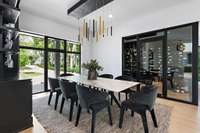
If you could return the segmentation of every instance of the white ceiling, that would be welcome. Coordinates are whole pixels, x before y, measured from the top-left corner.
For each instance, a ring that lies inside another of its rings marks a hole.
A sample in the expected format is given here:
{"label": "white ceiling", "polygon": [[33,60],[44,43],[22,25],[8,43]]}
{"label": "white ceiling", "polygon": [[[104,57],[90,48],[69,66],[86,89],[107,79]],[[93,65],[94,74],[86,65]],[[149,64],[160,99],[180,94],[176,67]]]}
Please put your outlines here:
{"label": "white ceiling", "polygon": [[[162,10],[190,1],[191,0],[114,0],[114,2],[106,6],[113,8],[111,9],[112,13],[116,20],[120,20],[125,19],[123,20],[131,19],[142,16],[161,11]],[[67,15],[67,9],[70,7],[79,0],[21,0],[20,7],[22,11],[26,11],[39,16],[43,17],[59,22],[63,24],[69,24],[73,26],[77,26],[78,25],[78,21],[74,18]]]}
{"label": "white ceiling", "polygon": [[28,12],[37,16],[38,16],[49,19],[53,21],[55,21],[62,24],[68,24],[72,26],[76,26],[78,25],[78,21],[74,18],[70,16],[67,15],[67,9],[70,7],[79,0],[21,0],[20,4],[20,8],[22,12],[24,12],[22,11]]}

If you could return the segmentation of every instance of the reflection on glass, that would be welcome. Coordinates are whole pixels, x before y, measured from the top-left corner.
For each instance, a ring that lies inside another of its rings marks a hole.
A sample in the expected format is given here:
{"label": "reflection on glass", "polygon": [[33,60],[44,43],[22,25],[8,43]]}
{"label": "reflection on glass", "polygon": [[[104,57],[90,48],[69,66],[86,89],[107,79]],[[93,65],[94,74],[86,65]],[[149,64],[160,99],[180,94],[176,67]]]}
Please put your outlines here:
{"label": "reflection on glass", "polygon": [[159,90],[159,93],[162,94],[163,87],[162,80],[162,71],[163,73],[162,66],[162,62],[163,64],[162,57],[162,48],[163,46],[162,41],[148,41],[150,42],[146,42],[142,43],[141,52],[141,62],[140,71],[140,75],[143,81],[144,80],[151,80],[153,77],[153,84],[157,86]]}
{"label": "reflection on glass", "polygon": [[192,26],[189,26],[185,27],[179,28],[167,31],[168,37],[167,44],[168,62],[167,60],[168,66],[168,78],[167,76],[168,82],[168,97],[177,99],[191,102],[192,100]]}
{"label": "reflection on glass", "polygon": [[32,92],[35,93],[44,91],[44,52],[42,51],[36,50],[20,49],[19,57],[20,71],[20,79],[32,79],[33,87],[33,88]]}
{"label": "reflection on glass", "polygon": [[80,54],[78,54],[68,53],[67,56],[67,72],[78,73],[80,73]]}

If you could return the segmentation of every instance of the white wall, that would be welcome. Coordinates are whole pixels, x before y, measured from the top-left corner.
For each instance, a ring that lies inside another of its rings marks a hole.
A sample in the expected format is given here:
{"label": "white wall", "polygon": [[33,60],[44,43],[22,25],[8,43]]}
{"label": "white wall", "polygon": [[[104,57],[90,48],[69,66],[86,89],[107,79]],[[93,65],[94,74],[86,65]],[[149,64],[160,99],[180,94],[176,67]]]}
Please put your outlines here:
{"label": "white wall", "polygon": [[[114,15],[113,22],[113,37],[109,37],[102,40],[96,43],[91,45],[91,58],[96,58],[101,64],[104,68],[103,74],[104,73],[111,73],[115,75],[116,76],[121,74],[122,66],[122,58],[121,52],[122,54],[121,47],[122,37],[139,33],[141,33],[158,29],[184,24],[193,22],[198,21],[200,21],[200,7],[199,9],[200,1],[198,0],[193,0],[167,8],[166,9],[157,11],[158,12],[149,13],[146,15],[141,16],[137,17],[133,17],[129,16],[126,20],[119,19],[115,20],[115,16]],[[112,7],[115,8],[115,6]]]}
{"label": "white wall", "polygon": [[[46,35],[63,39],[78,41],[78,37],[77,39],[78,33],[78,28],[67,24],[59,23],[56,21],[46,18],[42,17],[26,11],[22,11],[21,15],[20,16],[20,29],[26,31],[37,33],[44,35]],[[91,56],[91,51],[89,45],[83,44],[81,48],[81,53],[82,51],[81,58],[81,62],[85,62],[89,60]]]}

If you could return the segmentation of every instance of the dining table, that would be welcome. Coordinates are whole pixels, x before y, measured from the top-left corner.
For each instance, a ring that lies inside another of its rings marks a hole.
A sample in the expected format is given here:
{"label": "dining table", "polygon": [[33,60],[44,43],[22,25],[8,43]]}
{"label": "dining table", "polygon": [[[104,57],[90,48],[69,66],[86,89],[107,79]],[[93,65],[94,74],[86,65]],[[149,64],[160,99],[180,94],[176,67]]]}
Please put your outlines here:
{"label": "dining table", "polygon": [[71,81],[72,82],[76,82],[77,84],[81,84],[87,86],[92,89],[96,88],[101,89],[107,90],[106,91],[111,97],[118,106],[119,107],[121,107],[121,105],[115,96],[114,93],[118,93],[128,89],[137,87],[137,91],[139,87],[140,89],[140,82],[131,81],[119,80],[104,78],[99,77],[95,80],[88,80],[87,76],[83,75],[78,75],[68,76],[60,77],[60,79],[65,80]]}

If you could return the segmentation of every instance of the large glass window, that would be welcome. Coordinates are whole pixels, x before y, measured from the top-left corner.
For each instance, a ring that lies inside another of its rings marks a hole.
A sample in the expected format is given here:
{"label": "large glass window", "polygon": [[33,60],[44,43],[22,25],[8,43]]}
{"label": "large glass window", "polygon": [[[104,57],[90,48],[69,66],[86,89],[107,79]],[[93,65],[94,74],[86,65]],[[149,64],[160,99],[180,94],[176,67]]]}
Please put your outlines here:
{"label": "large glass window", "polygon": [[80,54],[78,54],[68,53],[67,56],[67,72],[76,73],[80,73]]}
{"label": "large glass window", "polygon": [[55,39],[49,38],[48,41],[48,48],[53,49],[59,49],[64,50],[65,45],[64,47],[64,41],[62,40]]}
{"label": "large glass window", "polygon": [[53,78],[58,77],[59,77],[59,75],[64,73],[64,55],[63,53],[55,52],[49,52],[48,55],[48,76],[51,77],[55,77]]}
{"label": "large glass window", "polygon": [[20,34],[20,46],[32,47],[37,48],[44,48],[44,37],[40,36],[35,36],[27,34]]}
{"label": "large glass window", "polygon": [[80,73],[80,67],[81,69],[80,64],[80,57],[81,47],[79,43],[77,43],[69,42],[67,45],[67,72],[76,73]]}
{"label": "large glass window", "polygon": [[[19,57],[20,71],[20,78],[23,79],[28,79],[26,78],[32,79],[33,83],[33,93],[43,92],[44,91],[49,89],[48,81],[48,77],[58,78],[61,74],[69,72],[74,73],[79,73],[80,71],[80,56],[81,52],[79,43],[67,41],[66,40],[47,37],[46,38],[48,41],[46,46],[45,43],[45,37],[43,36],[36,35],[24,33],[20,33],[19,38],[20,36],[20,43],[19,41],[20,49]],[[47,68],[47,70],[44,69]]]}

